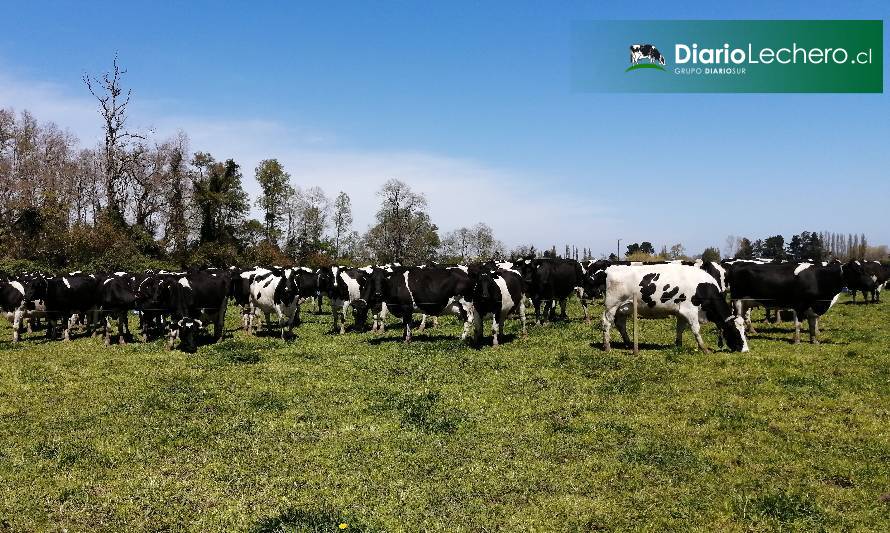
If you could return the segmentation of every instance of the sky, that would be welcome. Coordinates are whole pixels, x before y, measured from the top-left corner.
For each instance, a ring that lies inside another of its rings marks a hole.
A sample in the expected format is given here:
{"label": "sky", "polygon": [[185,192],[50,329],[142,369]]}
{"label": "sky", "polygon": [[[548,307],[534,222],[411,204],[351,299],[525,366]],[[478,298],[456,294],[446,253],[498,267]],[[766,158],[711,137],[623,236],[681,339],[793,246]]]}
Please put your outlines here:
{"label": "sky", "polygon": [[76,134],[84,146],[97,145],[102,133],[96,106],[80,80],[84,73],[103,73],[117,52],[134,96],[130,126],[164,138],[181,129],[191,137],[191,149],[209,152],[218,159],[232,158],[242,166],[245,188],[255,197],[254,169],[261,159],[278,158],[299,187],[321,186],[331,198],[343,189],[353,198],[356,230],[366,230],[379,204],[375,192],[392,177],[427,195],[431,216],[443,232],[485,221],[508,247],[523,244],[589,247],[598,256],[615,250],[616,242],[652,241],[657,247],[681,242],[691,254],[710,246],[723,247],[728,234],[757,238],[806,230],[865,233],[872,244],[890,243],[890,230],[884,210],[890,191],[890,103],[886,94],[595,94],[575,91],[571,79],[571,31],[576,21],[609,19],[887,19],[890,2],[789,1],[785,2],[631,2],[170,2],[4,2],[5,28],[0,34],[0,107],[31,111],[40,121],[52,121]]}

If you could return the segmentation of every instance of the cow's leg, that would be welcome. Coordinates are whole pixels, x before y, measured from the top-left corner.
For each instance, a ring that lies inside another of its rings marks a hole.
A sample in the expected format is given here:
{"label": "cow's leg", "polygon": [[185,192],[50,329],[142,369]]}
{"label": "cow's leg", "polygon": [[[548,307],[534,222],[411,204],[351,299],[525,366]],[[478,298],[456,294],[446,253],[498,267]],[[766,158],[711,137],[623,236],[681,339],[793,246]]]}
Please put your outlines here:
{"label": "cow's leg", "polygon": [[706,354],[710,352],[705,343],[700,331],[700,325],[697,314],[697,310],[690,316],[684,316],[684,318],[688,323],[698,345],[702,352]]}
{"label": "cow's leg", "polygon": [[101,323],[103,340],[106,347],[110,346],[111,342],[111,336],[109,323],[112,317],[106,313],[102,315]]}
{"label": "cow's leg", "polygon": [[427,315],[424,313],[422,316],[421,321],[419,327],[419,332],[423,332],[425,330],[426,326]]}
{"label": "cow's leg", "polygon": [[603,313],[601,325],[603,334],[603,351],[609,352],[611,348],[610,345],[610,329],[615,319],[615,314],[618,308],[606,308]]}
{"label": "cow's leg", "polygon": [[33,326],[32,324],[34,320],[32,317],[28,317],[24,319],[26,323],[26,332],[29,334],[33,333]]}
{"label": "cow's leg", "polygon": [[628,315],[625,313],[618,312],[615,316],[614,323],[622,338],[623,343],[625,348],[631,348],[631,340],[628,334],[626,326]]}
{"label": "cow's leg", "polygon": [[292,316],[292,321],[291,319],[289,327],[293,327],[293,325],[300,326],[302,322],[301,317],[301,307],[300,302],[298,297],[296,300],[296,307]]}
{"label": "cow's leg", "polygon": [[793,344],[800,344],[800,324],[798,314],[796,310],[792,310],[794,326],[794,333]]}
{"label": "cow's leg", "polygon": [[63,324],[63,341],[70,341],[71,322],[73,318],[70,314],[62,317],[61,323]]}
{"label": "cow's leg", "polygon": [[524,300],[520,299],[519,309],[519,313],[521,324],[521,333],[523,337],[527,337],[526,316],[526,310]]}
{"label": "cow's leg", "polygon": [[481,312],[476,311],[472,317],[473,327],[473,344],[476,346],[480,345],[483,334],[483,317]]}
{"label": "cow's leg", "polygon": [[318,314],[322,314],[322,301],[323,297],[321,293],[318,293],[316,297],[317,310],[316,313]]}
{"label": "cow's leg", "polygon": [[173,349],[175,341],[178,336],[178,329],[171,328],[168,333],[168,338],[166,346],[167,350],[169,351]]}
{"label": "cow's leg", "polygon": [[584,299],[581,299],[581,304],[584,315],[584,318],[586,325],[590,325],[589,309],[588,308],[589,304],[588,300]]}
{"label": "cow's leg", "polygon": [[127,316],[127,312],[124,310],[119,313],[118,318],[118,345],[126,345]]}
{"label": "cow's leg", "polygon": [[331,332],[335,334],[338,330],[338,311],[332,299],[331,305],[332,313],[332,322],[333,320]]}
{"label": "cow's leg", "polygon": [[346,310],[348,306],[348,302],[344,302],[339,310],[340,318],[340,327],[339,331],[340,335],[345,334]]}
{"label": "cow's leg", "polygon": [[14,311],[13,316],[12,326],[13,332],[13,342],[15,343],[19,342],[21,333],[21,323],[23,311],[19,308]]}
{"label": "cow's leg", "polygon": [[542,325],[541,316],[541,305],[542,301],[539,299],[532,299],[532,303],[534,308],[535,314],[535,323],[538,327]]}
{"label": "cow's leg", "polygon": [[559,301],[560,307],[560,316],[561,318],[566,320],[568,319],[566,310],[567,306],[567,299],[563,299]]}
{"label": "cow's leg", "polygon": [[678,315],[676,318],[676,331],[675,344],[678,348],[682,346],[682,335],[685,328],[687,324],[684,318]]}
{"label": "cow's leg", "polygon": [[269,312],[264,312],[265,327],[266,329],[267,334],[271,336],[273,331],[273,326],[271,320],[271,316]]}
{"label": "cow's leg", "polygon": [[407,313],[403,318],[403,325],[405,333],[404,342],[408,344],[411,340],[411,324],[413,317],[412,313]]}
{"label": "cow's leg", "polygon": [[818,336],[819,334],[818,327],[818,323],[819,317],[815,313],[811,312],[807,316],[809,329],[810,343],[815,344],[819,344]]}

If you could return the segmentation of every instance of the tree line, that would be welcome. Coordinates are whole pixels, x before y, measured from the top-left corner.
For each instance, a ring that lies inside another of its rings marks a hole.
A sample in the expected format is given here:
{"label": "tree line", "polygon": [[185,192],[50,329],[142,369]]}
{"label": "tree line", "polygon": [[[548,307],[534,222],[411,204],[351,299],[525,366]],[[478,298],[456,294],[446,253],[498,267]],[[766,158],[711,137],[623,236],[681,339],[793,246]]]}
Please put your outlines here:
{"label": "tree line", "polygon": [[[185,131],[163,140],[129,127],[128,112],[132,94],[123,84],[126,72],[115,57],[111,70],[98,76],[83,76],[84,87],[95,98],[103,132],[102,142],[96,147],[81,147],[78,138],[52,123],[41,123],[30,112],[0,109],[0,240],[2,260],[7,268],[86,269],[96,270],[266,264],[322,266],[335,263],[464,261],[508,255],[489,225],[481,223],[444,233],[431,221],[426,197],[398,179],[389,179],[377,193],[381,204],[370,227],[361,234],[353,228],[352,201],[344,190],[331,199],[320,187],[297,187],[283,165],[276,159],[263,160],[253,171],[261,192],[253,202],[243,187],[244,169],[233,159],[193,150]],[[250,217],[252,205],[262,214],[260,221]]]}

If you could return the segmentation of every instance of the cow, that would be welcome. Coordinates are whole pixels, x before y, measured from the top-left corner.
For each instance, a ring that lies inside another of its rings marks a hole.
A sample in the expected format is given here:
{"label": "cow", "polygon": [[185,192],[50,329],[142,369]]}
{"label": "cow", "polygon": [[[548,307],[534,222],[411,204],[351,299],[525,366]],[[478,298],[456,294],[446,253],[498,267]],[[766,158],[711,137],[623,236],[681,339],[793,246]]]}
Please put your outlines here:
{"label": "cow", "polygon": [[17,342],[20,340],[23,318],[28,311],[28,303],[33,297],[34,290],[31,284],[12,279],[14,280],[0,282],[0,306],[12,324],[12,341]]}
{"label": "cow", "polygon": [[106,346],[111,345],[111,337],[109,321],[116,318],[118,322],[118,342],[121,346],[126,344],[126,335],[129,331],[127,312],[135,309],[137,300],[137,292],[133,284],[135,280],[125,274],[121,276],[117,274],[100,281],[98,286],[97,305],[102,324],[104,341]]}
{"label": "cow", "polygon": [[521,323],[521,332],[523,336],[527,335],[524,299],[524,286],[521,274],[516,270],[496,268],[483,270],[475,274],[472,299],[475,312],[473,318],[474,343],[478,345],[483,334],[483,319],[489,314],[493,315],[492,324],[492,343],[495,347],[499,345],[498,334],[503,333],[505,318],[514,312],[518,312]]}
{"label": "cow", "polygon": [[844,267],[838,263],[823,264],[803,263],[772,263],[768,264],[734,263],[728,271],[728,280],[733,306],[738,316],[747,317],[746,323],[749,332],[754,333],[750,320],[749,308],[761,306],[770,309],[791,309],[794,313],[795,332],[793,342],[800,343],[800,317],[806,317],[809,323],[810,343],[818,344],[818,319],[828,311],[836,302],[844,286]]}
{"label": "cow", "polygon": [[888,268],[877,261],[853,261],[845,266],[845,276],[848,277],[848,288],[851,292],[854,303],[857,291],[861,291],[865,300],[870,292],[872,303],[880,302],[880,294],[888,280],[888,275],[890,275]]}
{"label": "cow", "polygon": [[48,324],[47,333],[48,338],[55,338],[57,323],[61,323],[63,340],[70,341],[70,329],[73,325],[72,317],[76,315],[86,318],[88,334],[92,329],[93,324],[89,317],[96,309],[98,293],[98,282],[95,277],[76,272],[70,274],[35,280],[34,298],[44,300]]}
{"label": "cow", "polygon": [[732,351],[748,352],[743,319],[733,315],[731,309],[717,283],[708,273],[697,267],[679,264],[648,264],[644,265],[611,265],[601,272],[605,279],[605,308],[602,319],[604,351],[610,351],[609,329],[615,324],[626,346],[630,343],[626,328],[626,322],[636,299],[638,316],[645,318],[677,317],[676,344],[681,345],[683,331],[688,324],[702,352],[709,352],[700,333],[700,323],[707,321],[717,324]]}
{"label": "cow", "polygon": [[214,343],[223,337],[227,298],[230,288],[229,273],[200,271],[188,275],[175,277],[175,281],[167,278],[162,285],[162,298],[172,310],[167,343],[167,349],[172,351],[177,337],[180,341],[180,350],[191,353],[196,351],[200,332],[212,322],[214,326],[213,337]]}
{"label": "cow", "polygon": [[635,65],[644,58],[648,58],[651,63],[660,63],[661,65],[665,65],[665,58],[659,51],[657,48],[650,44],[634,44],[630,46],[630,59],[632,64]]}
{"label": "cow", "polygon": [[352,308],[356,328],[360,331],[364,329],[368,306],[366,299],[362,297],[362,286],[368,282],[369,273],[362,269],[351,269],[340,266],[333,266],[320,269],[318,284],[319,290],[326,294],[329,298],[332,310],[332,332],[341,334],[345,333],[346,310]]}
{"label": "cow", "polygon": [[371,276],[371,289],[367,293],[371,299],[366,304],[372,307],[378,302],[385,303],[389,312],[402,319],[404,330],[404,342],[410,342],[413,313],[420,312],[426,315],[437,316],[447,313],[458,315],[464,324],[461,340],[466,339],[475,313],[475,309],[472,302],[474,284],[468,273],[468,267],[425,267],[393,267],[389,269],[373,269]]}
{"label": "cow", "polygon": [[180,276],[172,274],[164,274],[151,272],[135,276],[135,309],[139,316],[139,329],[144,342],[148,341],[152,333],[168,332],[167,318],[174,312],[173,303],[170,296],[171,287]]}
{"label": "cow", "polygon": [[[300,304],[310,300],[315,300],[316,304],[316,314],[321,314],[322,310],[322,300],[321,293],[319,289],[319,272],[307,267],[295,267],[296,282],[299,289]],[[298,307],[295,319],[295,325],[299,326],[301,323],[300,308]]]}
{"label": "cow", "polygon": [[269,314],[276,313],[281,338],[291,335],[295,320],[299,316],[300,304],[300,288],[298,282],[297,272],[291,268],[273,268],[264,272],[251,275],[249,288],[250,306],[253,311],[247,330],[248,334],[252,333],[253,318],[256,312],[264,313],[267,328],[271,331],[272,326]]}
{"label": "cow", "polygon": [[547,257],[530,260],[526,260],[516,266],[521,274],[528,290],[528,294],[535,309],[535,320],[537,325],[542,325],[541,308],[543,303],[543,324],[555,319],[555,304],[559,303],[561,310],[560,317],[567,320],[566,309],[567,299],[574,293],[583,294],[583,286],[584,274],[581,264],[574,260]]}

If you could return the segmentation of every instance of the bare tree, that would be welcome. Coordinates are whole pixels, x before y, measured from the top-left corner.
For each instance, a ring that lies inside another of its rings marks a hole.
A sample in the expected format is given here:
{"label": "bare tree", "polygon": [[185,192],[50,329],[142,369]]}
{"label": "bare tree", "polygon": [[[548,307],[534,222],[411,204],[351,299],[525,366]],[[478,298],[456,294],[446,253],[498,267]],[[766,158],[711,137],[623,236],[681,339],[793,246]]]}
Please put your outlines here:
{"label": "bare tree", "polygon": [[122,217],[122,212],[120,183],[132,161],[127,149],[133,141],[144,140],[144,136],[128,131],[126,127],[127,112],[132,90],[122,88],[122,77],[127,71],[120,68],[117,55],[115,55],[111,72],[105,72],[99,77],[94,77],[84,74],[82,80],[90,92],[99,102],[105,136],[102,155],[103,159],[104,184],[107,206],[115,215]]}

